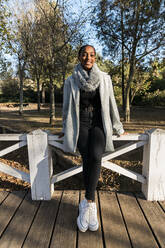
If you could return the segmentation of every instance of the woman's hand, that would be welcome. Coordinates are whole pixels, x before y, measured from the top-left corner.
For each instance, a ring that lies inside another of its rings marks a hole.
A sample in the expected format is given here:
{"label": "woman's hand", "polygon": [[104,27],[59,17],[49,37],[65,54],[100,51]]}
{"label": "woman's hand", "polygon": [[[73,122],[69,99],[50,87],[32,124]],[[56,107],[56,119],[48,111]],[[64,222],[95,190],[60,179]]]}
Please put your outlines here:
{"label": "woman's hand", "polygon": [[124,133],[119,136],[127,135],[130,134],[128,132],[124,132]]}
{"label": "woman's hand", "polygon": [[121,134],[116,135],[119,137],[130,134],[127,132],[125,132]]}
{"label": "woman's hand", "polygon": [[58,136],[58,138],[62,138],[64,135],[64,133],[62,131]]}

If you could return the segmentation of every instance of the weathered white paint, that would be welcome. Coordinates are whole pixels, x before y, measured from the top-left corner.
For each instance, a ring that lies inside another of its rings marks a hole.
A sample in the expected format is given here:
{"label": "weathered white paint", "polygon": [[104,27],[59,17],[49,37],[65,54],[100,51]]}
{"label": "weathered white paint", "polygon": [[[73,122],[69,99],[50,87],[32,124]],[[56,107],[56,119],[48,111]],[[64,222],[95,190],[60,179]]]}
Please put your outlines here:
{"label": "weathered white paint", "polygon": [[112,136],[112,139],[115,141],[136,141],[140,140],[144,141],[146,140],[147,142],[148,138],[148,135],[146,134],[138,134],[134,133],[136,134],[131,134],[123,135],[119,137],[115,135]]}
{"label": "weathered white paint", "polygon": [[9,153],[22,147],[26,145],[28,143],[26,141],[22,141],[20,142],[19,142],[11,146],[0,151],[0,156],[3,156]]}
{"label": "weathered white paint", "polygon": [[[148,140],[148,135],[146,134],[139,134],[133,133],[131,134],[119,136],[115,135],[112,136],[112,139],[116,141],[116,140],[119,141],[128,141],[126,140],[130,141],[132,140],[133,141],[144,140]],[[58,135],[49,135],[49,136],[48,140],[51,141],[62,141],[63,139],[64,138],[59,138]]]}
{"label": "weathered white paint", "polygon": [[30,178],[29,173],[24,172],[12,167],[5,164],[1,162],[0,163],[0,171],[7,174],[22,180],[27,182],[30,183]]}
{"label": "weathered white paint", "polygon": [[69,169],[57,174],[52,177],[51,182],[53,184],[60,181],[72,176],[73,176],[81,172],[82,172],[83,168],[82,170],[82,165],[80,166],[76,166],[74,167]]}
{"label": "weathered white paint", "polygon": [[48,136],[47,132],[40,130],[36,130],[26,135],[28,136],[27,137],[28,153],[29,159],[30,175],[32,198],[34,200],[50,200],[51,198],[51,194],[52,194],[54,190],[54,186],[55,185],[51,184],[50,179],[52,175],[53,169],[51,151],[49,146],[48,145]]}
{"label": "weathered white paint", "polygon": [[142,190],[146,198],[146,199],[151,201],[154,200],[158,201],[165,200],[165,130],[155,129],[151,129],[153,130],[148,131],[149,138],[149,142],[144,146],[143,159],[143,174],[147,179],[147,183],[144,185],[142,185]]}
{"label": "weathered white paint", "polygon": [[146,178],[140,174],[127,169],[115,164],[116,163],[108,162],[110,161],[106,161],[102,163],[102,166],[106,168],[116,172],[123,175],[133,179],[142,183],[146,183]]}
{"label": "weathered white paint", "polygon": [[109,160],[124,154],[129,152],[130,151],[131,151],[140,147],[147,143],[147,141],[141,141],[134,143],[135,142],[131,142],[122,146],[118,148],[113,152],[112,153],[103,155],[102,162]]}
{"label": "weathered white paint", "polygon": [[55,141],[49,141],[49,145],[51,145],[55,147],[63,150],[63,144],[60,143]]}
{"label": "weathered white paint", "polygon": [[[114,152],[104,155],[102,161],[102,166],[117,172],[138,181],[142,183],[142,190],[147,200],[165,200],[165,130],[153,129],[144,134],[131,134],[119,137],[113,135],[113,140],[119,141],[123,140],[133,141],[120,147]],[[46,132],[41,130],[36,130],[26,135],[24,134],[4,134],[0,135],[0,140],[6,141],[11,140],[19,140],[21,142],[0,151],[0,156],[4,155],[17,149],[27,144],[28,144],[28,150],[30,174],[23,172],[2,163],[0,163],[0,170],[5,173],[15,177],[31,183],[32,199],[37,200],[51,200],[51,195],[54,189],[54,183],[55,183],[82,172],[82,166],[74,167],[52,176],[53,172],[52,159],[50,147],[49,145],[59,148],[63,150],[63,145],[57,141],[61,141],[63,140],[56,135],[50,135]],[[121,167],[107,160],[112,159],[137,148],[143,146],[144,146],[143,157],[143,176],[137,173]]]}
{"label": "weathered white paint", "polygon": [[0,141],[20,141],[18,140],[22,141],[20,140],[25,141],[26,141],[26,134],[0,134]]}

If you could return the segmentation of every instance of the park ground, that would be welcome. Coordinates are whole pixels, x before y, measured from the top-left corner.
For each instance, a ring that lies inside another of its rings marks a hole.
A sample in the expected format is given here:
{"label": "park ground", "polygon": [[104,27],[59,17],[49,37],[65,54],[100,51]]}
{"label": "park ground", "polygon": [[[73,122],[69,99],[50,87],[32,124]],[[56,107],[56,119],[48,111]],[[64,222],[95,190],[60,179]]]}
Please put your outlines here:
{"label": "park ground", "polygon": [[[36,129],[48,130],[53,134],[57,134],[61,131],[62,125],[62,120],[61,116],[62,110],[61,105],[56,105],[56,120],[54,125],[49,125],[49,106],[46,104],[41,106],[40,112],[37,111],[37,104],[25,104],[23,115],[19,115],[17,103],[0,103],[0,133],[6,133],[10,132],[21,133],[26,133]],[[149,129],[156,128],[165,129],[165,108],[161,107],[154,107],[147,106],[143,107],[131,107],[131,122],[126,124],[123,120],[123,113],[120,114],[125,130],[132,133],[143,133]],[[141,184],[116,173],[102,168],[100,179],[98,185],[98,189],[102,190],[119,191],[140,191]],[[18,169],[28,172],[28,156],[26,147],[25,147],[6,155],[0,159],[0,161]],[[53,149],[54,166],[55,174],[63,170],[82,163],[80,157],[72,156],[64,154],[62,151],[56,151]],[[114,160],[112,161],[119,165],[141,173],[142,169],[142,149],[125,157]],[[28,189],[31,186],[27,183],[23,182],[10,176],[0,173],[0,190],[4,190],[8,191]],[[55,185],[55,189],[83,189],[82,175],[81,174],[65,180]],[[0,150],[8,146],[7,142],[0,142]]]}

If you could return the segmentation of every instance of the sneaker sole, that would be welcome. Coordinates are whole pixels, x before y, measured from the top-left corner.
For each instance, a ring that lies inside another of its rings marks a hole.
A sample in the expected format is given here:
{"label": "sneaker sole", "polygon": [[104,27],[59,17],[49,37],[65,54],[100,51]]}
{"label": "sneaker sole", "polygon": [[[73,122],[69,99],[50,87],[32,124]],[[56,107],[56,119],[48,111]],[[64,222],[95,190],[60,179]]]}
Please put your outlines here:
{"label": "sneaker sole", "polygon": [[97,231],[99,227],[99,224],[98,223],[94,226],[89,225],[89,230],[92,231]]}
{"label": "sneaker sole", "polygon": [[82,225],[81,225],[79,217],[77,219],[77,225],[80,231],[82,232],[86,232],[88,230],[88,226],[87,228],[82,227]]}

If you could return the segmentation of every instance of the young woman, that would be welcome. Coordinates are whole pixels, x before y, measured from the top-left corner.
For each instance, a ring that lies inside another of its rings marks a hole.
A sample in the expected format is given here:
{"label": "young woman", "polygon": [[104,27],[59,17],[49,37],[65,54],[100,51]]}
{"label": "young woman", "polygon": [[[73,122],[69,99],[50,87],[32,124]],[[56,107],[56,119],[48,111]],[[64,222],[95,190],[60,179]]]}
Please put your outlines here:
{"label": "young woman", "polygon": [[96,52],[94,47],[90,45],[86,45],[80,48],[78,56],[80,63],[75,66],[73,73],[65,82],[64,86],[63,103],[63,130],[60,137],[64,136],[64,143],[65,151],[70,152],[75,152],[77,147],[78,148],[83,160],[83,174],[85,189],[85,199],[82,200],[79,205],[79,215],[77,219],[77,224],[80,231],[84,232],[88,229],[95,232],[98,229],[99,225],[97,217],[97,210],[95,200],[95,192],[100,175],[102,154],[106,151],[113,151],[114,149],[112,139],[113,128],[115,129],[117,134],[120,135],[124,134],[122,123],[121,123],[113,91],[113,88],[110,76],[100,70],[95,62],[96,58]]}

